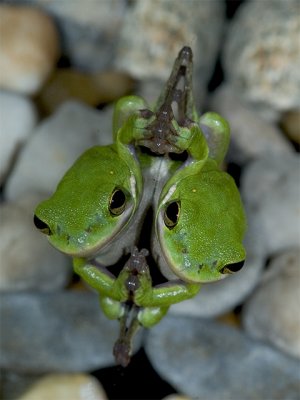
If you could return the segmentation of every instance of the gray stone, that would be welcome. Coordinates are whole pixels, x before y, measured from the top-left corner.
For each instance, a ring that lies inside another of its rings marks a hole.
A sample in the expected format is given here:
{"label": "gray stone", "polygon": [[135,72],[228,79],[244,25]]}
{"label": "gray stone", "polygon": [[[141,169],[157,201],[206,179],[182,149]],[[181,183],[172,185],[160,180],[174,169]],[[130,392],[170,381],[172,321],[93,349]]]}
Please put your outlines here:
{"label": "gray stone", "polygon": [[33,375],[19,374],[12,372],[5,371],[1,370],[1,376],[0,387],[1,399],[6,400],[14,400],[19,398],[32,384],[34,384],[39,377],[38,375]]}
{"label": "gray stone", "polygon": [[[1,327],[1,336],[0,367],[7,370],[25,373],[61,372],[88,371],[115,364],[112,352],[113,346],[118,336],[119,330],[119,325],[117,321],[108,320],[99,308],[98,296],[91,292],[75,291],[66,291],[53,293],[36,293],[2,294],[0,303]],[[141,341],[138,335],[134,343],[136,350]]]}
{"label": "gray stone", "polygon": [[112,142],[111,130],[112,112],[110,107],[102,113],[78,102],[67,102],[59,108],[55,114],[44,121],[37,127],[31,138],[24,147],[21,152],[13,172],[8,180],[5,193],[7,198],[18,201],[25,192],[43,192],[48,195],[53,192],[58,182],[66,171],[81,154],[85,150],[94,145],[104,145]]}
{"label": "gray stone", "polygon": [[227,119],[230,125],[231,133],[231,140],[227,157],[231,161],[241,164],[245,164],[251,160],[269,154],[275,154],[279,155],[294,152],[293,147],[277,126],[273,123],[265,120],[246,103],[241,98],[232,86],[224,84],[214,92],[209,101],[209,109],[220,114],[223,118]]}
{"label": "gray stone", "polygon": [[299,0],[273,0],[271,4],[267,1],[255,0],[244,3],[240,6],[229,28],[223,55],[225,71],[225,78],[234,86],[237,93],[254,105],[263,118],[277,119],[280,112],[299,107],[300,103],[300,71],[299,67],[300,61],[299,33],[300,27],[299,10]]}
{"label": "gray stone", "polygon": [[166,317],[156,327],[152,328],[147,337],[146,346],[146,352],[156,371],[178,391],[192,397],[203,400],[214,399],[222,400],[233,399],[253,400],[260,399],[277,399],[294,400],[299,399],[300,383],[300,363],[294,359],[287,356],[257,341],[251,339],[235,328],[214,321],[189,318]]}
{"label": "gray stone", "polygon": [[31,101],[27,98],[23,96],[9,92],[0,91],[0,170],[0,184],[2,184],[12,165],[15,156],[20,147],[27,139],[32,132],[37,122],[37,116],[36,111]]}
{"label": "gray stone", "polygon": [[300,158],[298,154],[282,155],[279,157],[275,155],[256,160],[247,166],[242,176],[241,190],[247,214],[249,225],[249,230],[248,235],[254,238],[261,250],[255,249],[267,257],[278,252],[283,251],[291,247],[299,245],[300,232],[299,215],[299,203],[300,193],[299,178]]}
{"label": "gray stone", "polygon": [[272,260],[259,286],[243,307],[243,321],[245,329],[252,337],[265,340],[275,345],[282,350],[293,356],[300,358],[300,316],[299,312],[300,296],[300,249],[293,249],[280,254]]}
{"label": "gray stone", "polygon": [[31,212],[27,209],[12,203],[2,203],[0,207],[0,235],[1,239],[0,244],[0,291],[12,291],[27,290],[50,291],[65,287],[70,280],[72,272],[71,261],[67,257],[50,246],[46,239],[35,227],[33,223],[33,206]]}
{"label": "gray stone", "polygon": [[[170,74],[173,62],[181,48],[185,45],[189,45],[193,48],[194,56],[194,82],[196,101],[201,102],[201,106],[207,82],[212,73],[222,33],[224,14],[224,8],[222,3],[217,1],[199,3],[199,0],[189,0],[188,4],[180,0],[153,1],[139,0],[130,8],[125,16],[119,42],[115,66],[126,71],[134,77],[140,80],[159,80],[164,82]],[[146,96],[149,102],[155,101],[159,93],[152,98]]]}

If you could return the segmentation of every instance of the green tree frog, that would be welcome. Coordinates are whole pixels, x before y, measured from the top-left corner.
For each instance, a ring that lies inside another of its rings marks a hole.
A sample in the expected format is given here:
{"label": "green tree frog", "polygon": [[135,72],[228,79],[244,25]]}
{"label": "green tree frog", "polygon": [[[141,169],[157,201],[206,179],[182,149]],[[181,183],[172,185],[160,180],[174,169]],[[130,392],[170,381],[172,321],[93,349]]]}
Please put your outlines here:
{"label": "green tree frog", "polygon": [[[132,340],[139,326],[150,328],[161,320],[172,304],[191,298],[197,294],[202,283],[216,281],[240,269],[245,259],[245,250],[242,243],[246,225],[245,216],[239,193],[234,181],[220,166],[226,154],[229,142],[229,127],[227,122],[216,113],[209,112],[199,117],[195,108],[192,90],[192,50],[185,46],[179,53],[170,76],[155,106],[150,108],[143,99],[137,96],[129,96],[121,99],[116,103],[113,120],[113,144],[106,146],[95,146],[85,152],[66,173],[52,196],[37,206],[34,218],[35,225],[43,233],[47,235],[50,243],[60,251],[72,257],[75,272],[99,293],[101,308],[109,319],[120,319],[120,335],[114,347],[114,353],[117,363],[126,366],[130,360]],[[159,270],[163,278],[155,282]]]}

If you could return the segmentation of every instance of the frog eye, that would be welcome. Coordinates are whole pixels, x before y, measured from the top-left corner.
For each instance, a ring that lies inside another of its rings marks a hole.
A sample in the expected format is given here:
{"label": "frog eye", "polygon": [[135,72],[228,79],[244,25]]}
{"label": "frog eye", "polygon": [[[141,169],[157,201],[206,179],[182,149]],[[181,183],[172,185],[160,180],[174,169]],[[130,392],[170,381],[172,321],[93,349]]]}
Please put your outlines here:
{"label": "frog eye", "polygon": [[170,202],[165,209],[163,216],[163,219],[165,224],[167,228],[172,229],[177,225],[179,217],[180,211],[180,202],[178,201],[172,201],[174,202]]}
{"label": "frog eye", "polygon": [[225,274],[232,274],[241,270],[244,264],[245,260],[242,260],[242,261],[224,266],[220,271],[220,273]]}
{"label": "frog eye", "polygon": [[109,203],[109,210],[112,216],[118,216],[120,215],[124,212],[126,204],[126,196],[123,190],[118,188],[115,188],[110,198]]}
{"label": "frog eye", "polygon": [[35,215],[34,214],[34,219],[33,221],[37,229],[41,232],[47,235],[51,235],[52,232],[51,232],[50,228],[45,222],[40,219]]}

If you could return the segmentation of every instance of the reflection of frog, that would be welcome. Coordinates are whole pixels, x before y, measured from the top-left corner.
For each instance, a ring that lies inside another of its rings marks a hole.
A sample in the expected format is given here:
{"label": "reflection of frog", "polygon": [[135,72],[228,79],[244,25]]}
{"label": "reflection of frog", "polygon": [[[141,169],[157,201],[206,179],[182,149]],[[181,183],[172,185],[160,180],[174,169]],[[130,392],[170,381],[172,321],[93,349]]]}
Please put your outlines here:
{"label": "reflection of frog", "polygon": [[[150,111],[143,99],[133,96],[123,98],[116,104],[113,124],[114,144],[107,146],[96,146],[86,151],[65,174],[52,197],[38,205],[34,219],[36,227],[48,236],[50,243],[59,250],[73,257],[75,271],[88,283],[99,292],[101,308],[109,318],[121,320],[121,334],[114,351],[118,362],[124,365],[128,364],[131,339],[138,326],[150,327],[159,322],[171,305],[194,296],[199,290],[201,283],[217,280],[241,268],[246,257],[242,242],[245,229],[245,217],[238,191],[232,178],[218,167],[225,157],[229,141],[229,128],[227,122],[216,113],[207,113],[199,118],[195,110],[192,93],[192,53],[190,48],[184,47],[179,54],[168,82],[154,109]],[[153,228],[149,226],[149,249],[138,251],[141,242],[140,233],[145,217],[151,209],[153,216]],[[149,272],[158,267],[168,282],[154,286]],[[131,251],[131,255],[127,263],[117,269],[105,267],[122,263],[121,257]],[[148,266],[145,258],[150,250],[155,264]]]}

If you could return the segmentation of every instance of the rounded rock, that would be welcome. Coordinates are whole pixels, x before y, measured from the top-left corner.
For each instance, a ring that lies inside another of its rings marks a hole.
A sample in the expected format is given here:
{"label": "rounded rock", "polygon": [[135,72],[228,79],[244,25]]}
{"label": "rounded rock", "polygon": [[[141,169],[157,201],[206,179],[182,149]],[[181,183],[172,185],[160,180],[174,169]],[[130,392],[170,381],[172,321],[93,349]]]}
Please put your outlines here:
{"label": "rounded rock", "polygon": [[208,319],[184,318],[166,316],[160,323],[149,331],[145,347],[147,355],[155,369],[163,379],[168,382],[179,392],[197,399],[241,399],[245,400],[278,398],[278,392],[281,398],[288,399],[296,399],[300,391],[299,372],[299,361],[275,349],[255,340],[251,339],[237,329]]}
{"label": "rounded rock", "polygon": [[102,387],[97,379],[87,374],[77,373],[68,373],[56,374],[49,374],[41,378],[28,389],[25,394],[18,398],[20,400],[51,400],[55,399],[60,400],[103,400],[107,400],[107,397]]}
{"label": "rounded rock", "polygon": [[[113,354],[113,346],[119,335],[119,326],[118,321],[112,321],[106,318],[99,307],[98,297],[95,293],[77,290],[68,290],[52,292],[0,293],[1,336],[0,349],[1,353],[0,366],[3,370],[29,374],[39,374],[49,372],[77,372],[90,371],[109,366],[115,366],[115,361]],[[133,345],[133,353],[137,350],[141,343],[142,330],[135,338]]]}

